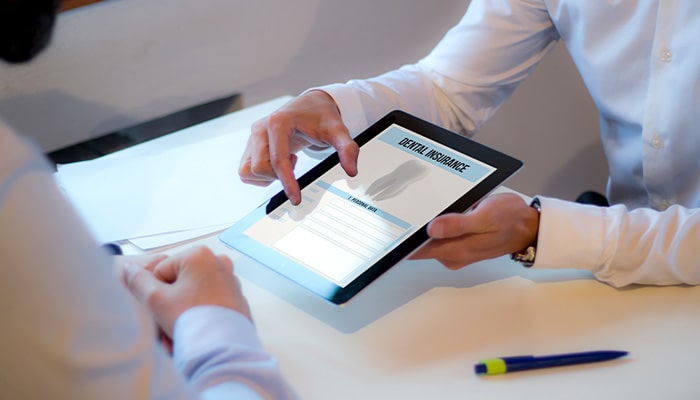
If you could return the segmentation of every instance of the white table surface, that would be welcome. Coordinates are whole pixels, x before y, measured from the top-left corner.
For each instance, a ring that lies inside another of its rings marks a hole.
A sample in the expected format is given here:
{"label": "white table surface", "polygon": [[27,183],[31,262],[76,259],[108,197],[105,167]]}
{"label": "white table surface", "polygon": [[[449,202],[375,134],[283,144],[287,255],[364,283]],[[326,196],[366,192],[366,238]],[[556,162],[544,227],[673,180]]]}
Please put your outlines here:
{"label": "white table surface", "polygon": [[[700,287],[636,287],[616,289],[594,280],[589,273],[571,270],[549,271],[526,269],[504,258],[482,262],[458,271],[450,271],[433,261],[406,261],[393,268],[343,307],[334,306],[219,243],[216,234],[165,249],[168,254],[199,243],[232,256],[265,348],[278,357],[284,374],[303,399],[661,399],[700,399],[700,368],[696,367],[700,351]],[[606,349],[630,351],[629,357],[610,362],[482,377],[474,375],[473,365],[481,358],[531,354],[540,355]],[[216,119],[205,129],[184,130],[116,153],[112,156],[141,154],[218,135],[244,127],[285,103],[287,96]],[[139,252],[127,246],[126,252]]]}

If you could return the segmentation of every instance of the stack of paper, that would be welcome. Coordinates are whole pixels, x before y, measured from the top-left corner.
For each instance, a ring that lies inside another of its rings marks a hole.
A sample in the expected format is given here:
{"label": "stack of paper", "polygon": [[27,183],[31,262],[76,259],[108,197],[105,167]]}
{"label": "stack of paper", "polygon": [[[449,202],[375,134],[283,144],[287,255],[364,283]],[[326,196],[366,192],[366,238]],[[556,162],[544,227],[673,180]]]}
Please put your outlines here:
{"label": "stack of paper", "polygon": [[[224,229],[281,190],[279,181],[265,188],[244,184],[239,179],[237,170],[249,131],[244,130],[145,155],[101,158],[89,161],[59,165],[56,179],[100,242],[110,242],[128,239],[141,249],[149,249],[174,243]],[[295,171],[297,176],[310,168],[317,161],[301,153]]]}

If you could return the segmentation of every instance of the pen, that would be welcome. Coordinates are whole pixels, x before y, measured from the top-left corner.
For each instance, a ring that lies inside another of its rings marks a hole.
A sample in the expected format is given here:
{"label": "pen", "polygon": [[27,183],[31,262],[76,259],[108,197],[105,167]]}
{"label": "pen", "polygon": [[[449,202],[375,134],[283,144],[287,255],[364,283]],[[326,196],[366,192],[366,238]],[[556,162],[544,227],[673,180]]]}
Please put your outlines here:
{"label": "pen", "polygon": [[487,359],[481,360],[475,366],[475,373],[479,375],[493,375],[526,370],[545,368],[606,361],[615,359],[628,355],[627,351],[591,351],[586,352],[552,355],[538,357],[532,356],[518,356]]}

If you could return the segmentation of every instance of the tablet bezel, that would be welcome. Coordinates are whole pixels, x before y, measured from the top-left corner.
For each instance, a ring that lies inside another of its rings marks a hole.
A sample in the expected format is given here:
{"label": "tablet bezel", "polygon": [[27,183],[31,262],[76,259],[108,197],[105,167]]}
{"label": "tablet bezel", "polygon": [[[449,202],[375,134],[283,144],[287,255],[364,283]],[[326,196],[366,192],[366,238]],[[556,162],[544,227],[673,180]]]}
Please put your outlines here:
{"label": "tablet bezel", "polygon": [[[237,250],[296,283],[337,305],[345,303],[376,279],[427,241],[427,223],[405,239],[387,254],[378,260],[347,285],[342,287],[307,268],[292,261],[247,236],[242,232],[289,200],[282,190],[265,203],[218,236],[221,242]],[[520,160],[426,121],[400,110],[394,110],[361,133],[355,139],[360,148],[394,123],[416,134],[433,140],[457,152],[478,160],[495,168],[493,172],[455,200],[446,208],[435,216],[453,212],[462,213],[470,208],[521,168],[523,164]],[[339,163],[338,154],[334,152],[298,179],[300,189],[305,188]]]}

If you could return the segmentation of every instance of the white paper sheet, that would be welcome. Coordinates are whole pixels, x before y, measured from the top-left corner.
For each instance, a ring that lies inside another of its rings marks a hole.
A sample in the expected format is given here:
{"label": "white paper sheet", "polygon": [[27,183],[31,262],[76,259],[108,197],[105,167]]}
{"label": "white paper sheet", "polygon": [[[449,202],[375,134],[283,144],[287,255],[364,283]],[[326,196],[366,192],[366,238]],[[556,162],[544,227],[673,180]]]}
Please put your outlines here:
{"label": "white paper sheet", "polygon": [[144,251],[160,248],[171,245],[175,243],[180,243],[198,238],[221,231],[231,226],[231,224],[223,224],[210,227],[199,228],[182,231],[129,239],[128,241],[135,246]]}
{"label": "white paper sheet", "polygon": [[[236,171],[250,130],[241,130],[184,146],[177,147],[155,154],[137,157],[110,157],[59,166],[56,176],[58,182],[96,236],[98,240],[106,242],[198,229],[218,225],[232,224],[280,190],[281,186],[277,181],[265,189],[241,183]],[[300,153],[295,171],[297,176],[307,170],[318,161]]]}

